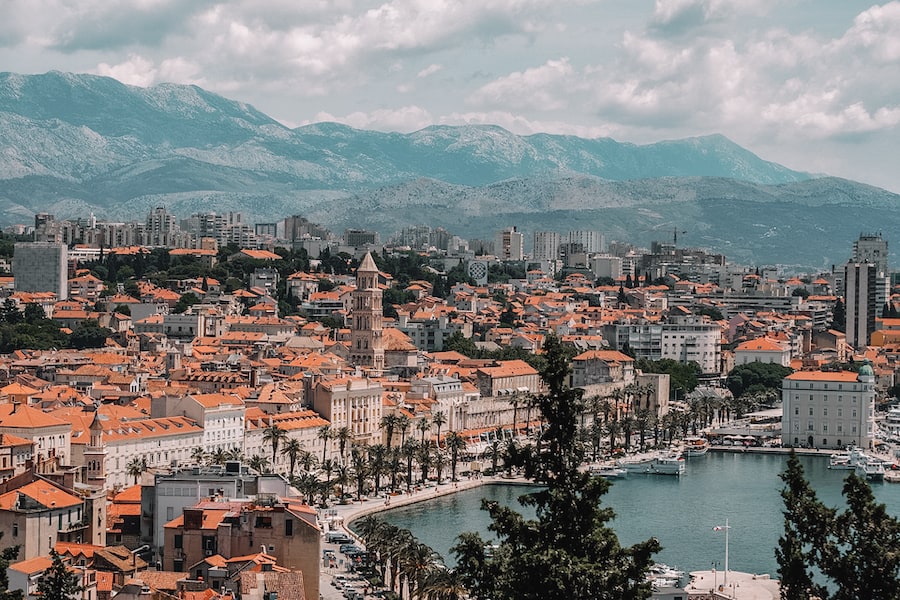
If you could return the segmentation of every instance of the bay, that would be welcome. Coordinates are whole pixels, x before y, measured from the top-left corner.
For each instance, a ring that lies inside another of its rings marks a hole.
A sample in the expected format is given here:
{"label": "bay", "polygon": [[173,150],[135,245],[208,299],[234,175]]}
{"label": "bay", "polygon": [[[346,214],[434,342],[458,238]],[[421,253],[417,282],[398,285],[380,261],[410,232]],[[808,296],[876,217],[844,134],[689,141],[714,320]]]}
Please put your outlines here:
{"label": "bay", "polygon": [[[780,471],[784,470],[787,456],[771,454],[711,453],[688,460],[686,472],[681,478],[632,474],[615,482],[602,502],[615,510],[617,516],[610,524],[625,546],[656,536],[664,547],[655,560],[689,571],[724,567],[725,544],[724,531],[715,532],[712,528],[729,523],[729,565],[732,570],[776,575],[775,548],[783,527]],[[529,491],[529,487],[492,484],[381,513],[381,518],[397,526],[409,529],[419,540],[435,549],[449,565],[454,563],[450,551],[460,532],[476,531],[490,538],[488,514],[480,509],[482,497],[519,508],[516,499]],[[829,471],[827,456],[801,457],[807,478],[825,504],[841,509],[845,507],[841,493],[845,471]],[[900,484],[874,483],[873,490],[877,500],[885,504],[890,515],[900,516]],[[521,510],[527,516],[533,516],[533,512]]]}

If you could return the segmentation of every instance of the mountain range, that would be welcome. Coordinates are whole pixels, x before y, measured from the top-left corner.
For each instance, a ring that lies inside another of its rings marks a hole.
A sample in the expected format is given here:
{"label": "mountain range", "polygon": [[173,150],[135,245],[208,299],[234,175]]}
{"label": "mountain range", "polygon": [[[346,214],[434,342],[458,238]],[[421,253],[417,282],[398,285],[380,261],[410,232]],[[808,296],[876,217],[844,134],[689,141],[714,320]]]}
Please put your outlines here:
{"label": "mountain range", "polygon": [[91,212],[105,219],[143,219],[150,207],[165,206],[182,218],[199,211],[244,211],[251,221],[272,221],[297,213],[339,232],[348,227],[376,229],[385,237],[410,224],[442,226],[463,237],[489,237],[502,227],[515,225],[528,234],[535,230],[597,229],[610,238],[645,244],[652,240],[668,240],[676,229],[683,243],[725,253],[730,260],[748,263],[783,263],[819,269],[847,260],[851,243],[861,231],[884,231],[900,225],[900,198],[895,194],[863,184],[795,171],[762,159],[719,134],[638,146],[613,140],[542,134],[521,137],[497,126],[433,126],[408,134],[366,131],[328,122],[291,129],[250,106],[193,86],[164,84],[142,89],[100,76],[52,72],[40,75],[0,73],[0,224],[29,223],[36,212],[51,212],[59,218],[86,216]]}

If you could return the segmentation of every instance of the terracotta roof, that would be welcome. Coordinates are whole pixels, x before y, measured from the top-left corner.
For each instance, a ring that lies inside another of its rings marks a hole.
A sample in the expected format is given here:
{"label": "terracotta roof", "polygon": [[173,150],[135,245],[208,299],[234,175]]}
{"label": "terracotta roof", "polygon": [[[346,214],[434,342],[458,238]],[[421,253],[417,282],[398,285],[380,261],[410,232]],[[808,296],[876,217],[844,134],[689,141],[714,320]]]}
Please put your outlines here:
{"label": "terracotta roof", "polygon": [[40,411],[26,405],[0,404],[0,426],[9,428],[32,429],[47,427],[65,426],[70,424],[69,423]]}
{"label": "terracotta roof", "polygon": [[0,508],[7,510],[13,510],[17,503],[19,494],[25,495],[46,508],[58,509],[82,505],[82,500],[70,494],[43,480],[37,480],[0,496]]}
{"label": "terracotta roof", "polygon": [[858,374],[854,372],[846,371],[833,372],[829,371],[798,371],[787,376],[785,379],[797,381],[817,381],[854,382],[858,382]]}

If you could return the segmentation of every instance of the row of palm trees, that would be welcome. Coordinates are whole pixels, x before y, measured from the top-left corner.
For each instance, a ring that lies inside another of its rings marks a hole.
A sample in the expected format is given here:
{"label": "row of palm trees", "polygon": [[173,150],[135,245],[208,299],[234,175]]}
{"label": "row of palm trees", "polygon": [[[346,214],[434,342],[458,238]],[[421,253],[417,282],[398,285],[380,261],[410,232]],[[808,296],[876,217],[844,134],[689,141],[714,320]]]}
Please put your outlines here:
{"label": "row of palm trees", "polygon": [[440,556],[432,548],[421,542],[408,530],[387,523],[373,516],[368,516],[357,522],[356,528],[366,547],[371,563],[382,583],[401,598],[424,600],[457,600],[466,597],[466,590],[456,569],[449,569],[444,565]]}

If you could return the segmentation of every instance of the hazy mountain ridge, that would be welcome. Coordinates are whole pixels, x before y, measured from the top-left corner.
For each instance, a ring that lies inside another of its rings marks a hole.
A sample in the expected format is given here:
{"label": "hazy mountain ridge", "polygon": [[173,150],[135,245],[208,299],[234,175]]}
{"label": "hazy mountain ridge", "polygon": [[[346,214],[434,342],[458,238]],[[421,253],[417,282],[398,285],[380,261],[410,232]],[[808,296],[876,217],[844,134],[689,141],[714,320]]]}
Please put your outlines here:
{"label": "hazy mountain ridge", "polygon": [[815,265],[844,260],[858,231],[891,230],[900,226],[897,195],[876,188],[836,178],[815,178],[762,159],[719,134],[640,146],[613,140],[542,134],[519,136],[497,126],[432,126],[410,134],[365,131],[334,123],[321,123],[290,129],[245,103],[230,100],[197,87],[168,84],[147,88],[128,86],[110,78],[53,72],[42,75],[0,74],[0,224],[29,221],[34,212],[49,211],[61,218],[84,216],[91,211],[106,219],[142,219],[150,207],[163,204],[180,216],[203,210],[241,210],[252,220],[273,220],[300,213],[337,231],[349,226],[375,228],[386,236],[410,224],[443,225],[458,235],[488,237],[498,228],[515,224],[529,233],[536,229],[599,229],[609,237],[644,242],[667,238],[675,228],[686,232],[679,242],[722,250],[731,258],[761,262],[788,261]]}

